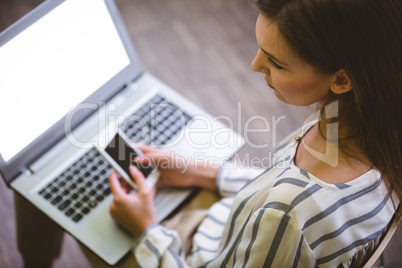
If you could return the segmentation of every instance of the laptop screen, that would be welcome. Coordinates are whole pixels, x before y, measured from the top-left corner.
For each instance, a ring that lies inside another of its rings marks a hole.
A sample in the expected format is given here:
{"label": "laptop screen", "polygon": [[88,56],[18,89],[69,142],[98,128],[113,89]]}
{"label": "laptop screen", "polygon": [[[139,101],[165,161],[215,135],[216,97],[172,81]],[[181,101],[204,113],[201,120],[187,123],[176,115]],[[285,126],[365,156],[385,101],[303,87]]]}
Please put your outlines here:
{"label": "laptop screen", "polygon": [[0,47],[0,151],[4,160],[8,161],[64,116],[76,105],[80,103],[130,64],[130,59],[126,51],[104,1],[100,0],[67,0],[62,3]]}

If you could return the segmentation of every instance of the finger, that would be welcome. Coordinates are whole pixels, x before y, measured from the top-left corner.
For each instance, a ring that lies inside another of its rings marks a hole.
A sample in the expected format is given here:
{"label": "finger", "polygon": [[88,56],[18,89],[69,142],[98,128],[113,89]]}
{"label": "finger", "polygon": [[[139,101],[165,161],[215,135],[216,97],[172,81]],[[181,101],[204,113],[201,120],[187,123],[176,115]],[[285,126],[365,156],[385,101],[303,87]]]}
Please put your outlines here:
{"label": "finger", "polygon": [[159,150],[155,147],[152,147],[148,145],[140,143],[134,143],[134,146],[141,150],[144,154],[151,152],[155,150]]}
{"label": "finger", "polygon": [[151,190],[151,195],[153,200],[155,196],[157,191],[157,185],[155,184]]}
{"label": "finger", "polygon": [[155,157],[148,155],[145,155],[141,156],[137,156],[134,160],[137,164],[145,167],[151,165],[155,167],[158,167],[161,162],[160,157]]}
{"label": "finger", "polygon": [[143,154],[142,156],[138,156],[133,160],[136,162],[140,164],[148,164],[153,162],[153,157],[149,157],[149,155],[151,155],[158,151],[161,151],[158,148],[149,146],[145,144],[137,143],[133,144],[139,149],[140,149]]}
{"label": "finger", "polygon": [[144,175],[141,172],[136,166],[132,165],[131,167],[130,165],[130,171],[131,175],[135,182],[137,186],[137,192],[143,192],[148,190],[148,187],[146,183]]}
{"label": "finger", "polygon": [[134,158],[134,161],[139,164],[147,164],[152,163],[152,159],[146,156],[138,156]]}
{"label": "finger", "polygon": [[170,166],[169,162],[170,163],[172,162],[172,158],[173,156],[167,151],[159,149],[147,153],[142,156],[135,158],[135,161],[139,164],[148,165],[146,164],[151,164],[156,168],[168,169]]}
{"label": "finger", "polygon": [[164,177],[163,174],[161,174],[158,179],[156,183],[156,187],[164,186],[165,185],[164,181]]}
{"label": "finger", "polygon": [[140,144],[136,143],[135,146],[143,152],[144,156],[147,156],[151,158],[155,158],[165,156],[169,156],[169,151],[155,147],[150,146],[145,144]]}
{"label": "finger", "polygon": [[121,196],[126,194],[126,193],[122,187],[119,180],[119,176],[117,172],[115,171],[113,171],[110,175],[108,179],[109,184],[112,192],[114,196]]}
{"label": "finger", "polygon": [[121,178],[119,179],[121,180],[119,180],[121,184],[122,189],[127,193],[129,193],[132,189],[133,191],[133,188],[125,179]]}

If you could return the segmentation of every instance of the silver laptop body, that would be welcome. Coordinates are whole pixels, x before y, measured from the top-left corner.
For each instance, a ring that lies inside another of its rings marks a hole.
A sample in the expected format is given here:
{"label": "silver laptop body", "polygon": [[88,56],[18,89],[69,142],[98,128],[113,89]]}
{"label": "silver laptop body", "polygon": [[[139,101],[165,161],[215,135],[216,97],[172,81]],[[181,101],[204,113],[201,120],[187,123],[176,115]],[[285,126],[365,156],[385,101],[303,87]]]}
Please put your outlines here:
{"label": "silver laptop body", "polygon": [[[0,122],[2,126],[0,137],[0,172],[7,185],[28,200],[106,262],[113,265],[133,247],[135,239],[112,220],[108,212],[110,203],[113,197],[107,184],[107,178],[113,168],[93,148],[105,148],[116,132],[125,133],[130,141],[142,142],[161,147],[196,161],[214,158],[213,161],[224,161],[234,154],[244,143],[243,139],[237,134],[150,74],[142,71],[139,61],[115,4],[113,0],[47,0],[0,34],[0,98]],[[155,198],[158,221],[162,220],[181,204],[194,191],[186,189],[161,189]],[[157,172],[150,176],[158,176]]]}

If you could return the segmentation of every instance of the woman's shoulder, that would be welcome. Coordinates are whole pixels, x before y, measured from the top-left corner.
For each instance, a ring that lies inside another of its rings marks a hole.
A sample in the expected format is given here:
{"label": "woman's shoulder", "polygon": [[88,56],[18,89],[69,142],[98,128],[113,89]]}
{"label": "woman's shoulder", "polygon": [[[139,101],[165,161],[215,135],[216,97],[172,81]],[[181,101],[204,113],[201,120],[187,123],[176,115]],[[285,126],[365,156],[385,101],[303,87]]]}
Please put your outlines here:
{"label": "woman's shoulder", "polygon": [[376,206],[380,204],[384,206],[388,206],[392,203],[386,187],[380,173],[374,168],[364,174],[355,180],[347,183],[335,184],[326,183],[291,163],[289,165],[275,168],[275,167],[261,175],[256,181],[252,183],[254,189],[259,189],[260,194],[264,201],[262,206],[267,207],[276,207],[272,204],[281,204],[280,208],[284,209],[290,216],[295,217],[301,222],[305,222],[314,217],[320,214],[330,218],[334,217],[347,220],[354,217],[356,211],[363,213],[368,213]]}
{"label": "woman's shoulder", "polygon": [[[350,183],[338,185],[331,185],[317,181],[313,177],[309,178],[293,170],[286,172],[273,183],[271,188],[265,190],[264,202],[259,206],[260,210],[269,210],[270,217],[265,218],[266,224],[274,217],[285,217],[291,222],[293,227],[298,229],[304,240],[318,258],[325,258],[334,255],[336,250],[345,250],[340,259],[351,259],[358,248],[364,248],[379,236],[386,227],[394,214],[393,204],[382,179],[378,171],[374,169],[363,175],[357,180]],[[333,262],[340,261],[336,257]]]}

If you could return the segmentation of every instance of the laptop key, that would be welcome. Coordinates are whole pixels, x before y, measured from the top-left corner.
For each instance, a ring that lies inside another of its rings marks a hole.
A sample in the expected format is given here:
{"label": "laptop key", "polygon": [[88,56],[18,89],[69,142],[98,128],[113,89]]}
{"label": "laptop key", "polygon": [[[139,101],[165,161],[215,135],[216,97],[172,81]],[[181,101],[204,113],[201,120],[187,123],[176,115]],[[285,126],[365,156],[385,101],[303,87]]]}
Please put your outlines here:
{"label": "laptop key", "polygon": [[90,211],[90,209],[86,207],[81,210],[84,214],[88,214]]}
{"label": "laptop key", "polygon": [[61,196],[57,196],[50,202],[54,205],[58,203],[62,200],[62,197]]}
{"label": "laptop key", "polygon": [[63,202],[58,208],[59,210],[63,210],[72,203],[71,202],[70,200],[67,200]]}
{"label": "laptop key", "polygon": [[106,188],[103,192],[104,195],[106,196],[110,194],[111,193],[111,189],[110,188]]}
{"label": "laptop key", "polygon": [[72,183],[69,187],[69,190],[72,190],[76,188],[77,187],[76,184]]}
{"label": "laptop key", "polygon": [[80,221],[81,220],[83,216],[81,214],[77,214],[73,217],[73,221],[76,222]]}
{"label": "laptop key", "polygon": [[65,213],[66,216],[70,216],[75,213],[75,210],[73,208],[69,208],[71,209],[68,209]]}
{"label": "laptop key", "polygon": [[80,193],[83,193],[87,190],[83,187],[82,187],[78,189],[79,194]]}
{"label": "laptop key", "polygon": [[97,206],[97,202],[95,200],[91,202],[90,201],[89,206],[91,208],[95,208]]}
{"label": "laptop key", "polygon": [[54,193],[57,193],[59,190],[57,187],[54,187],[54,189],[53,187],[51,191]]}

